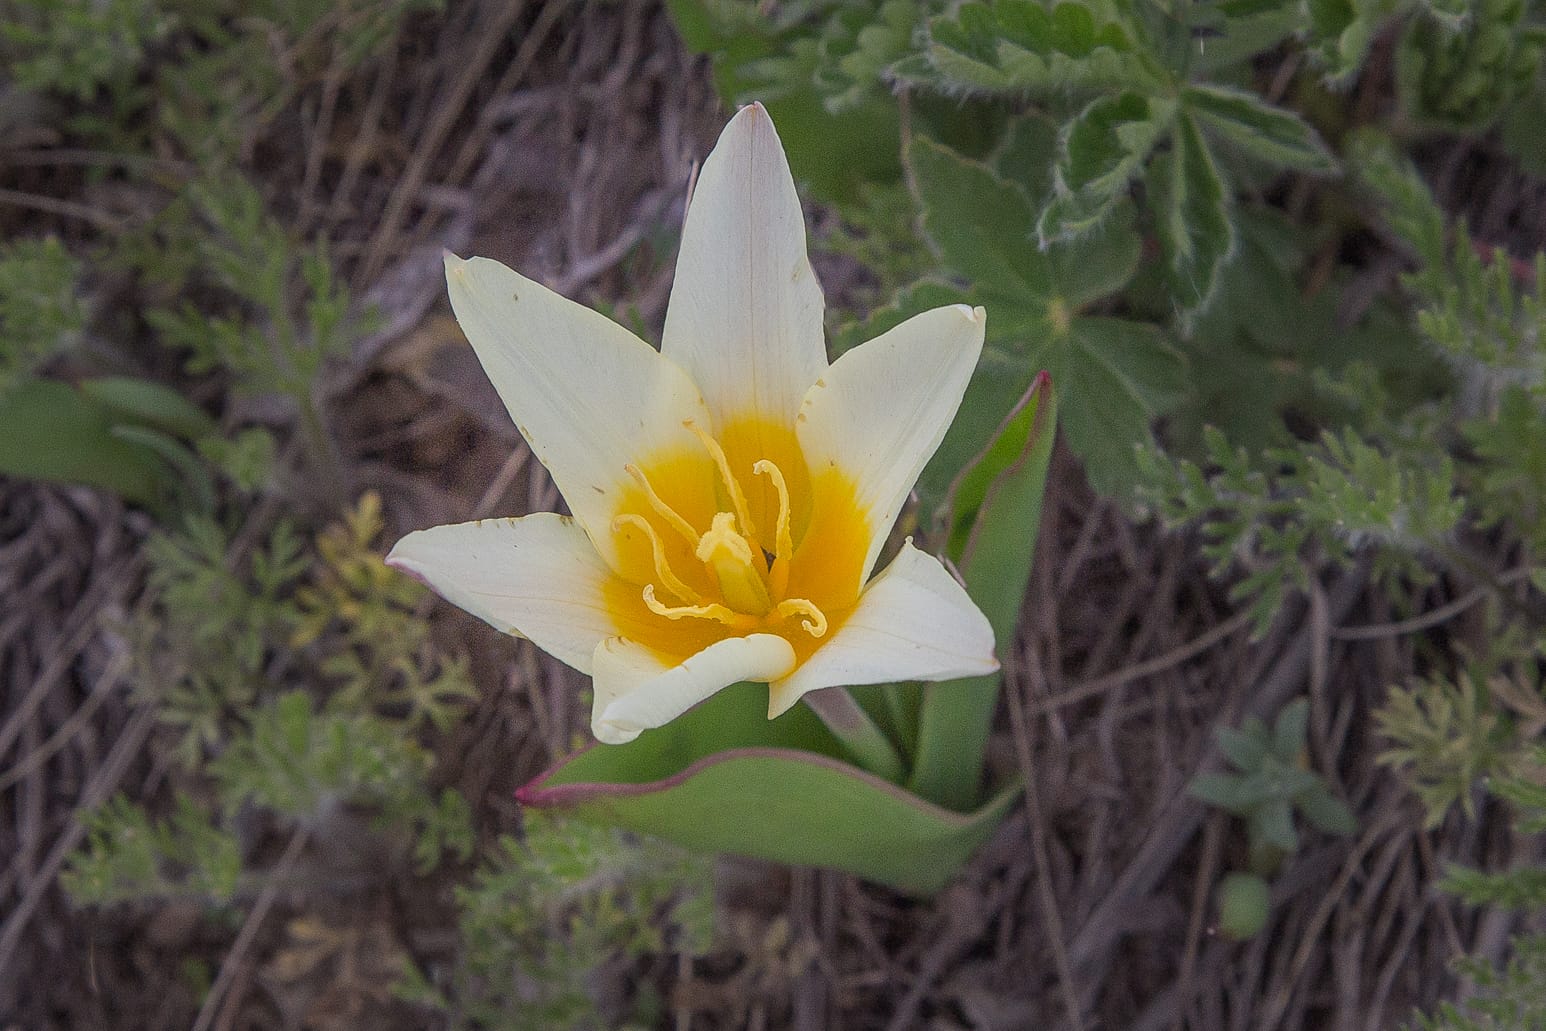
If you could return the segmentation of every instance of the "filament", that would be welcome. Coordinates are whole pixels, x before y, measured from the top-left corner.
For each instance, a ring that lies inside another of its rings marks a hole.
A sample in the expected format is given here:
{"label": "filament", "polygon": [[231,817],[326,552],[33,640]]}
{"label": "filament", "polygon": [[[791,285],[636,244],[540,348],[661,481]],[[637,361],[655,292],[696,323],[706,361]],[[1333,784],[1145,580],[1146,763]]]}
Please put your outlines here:
{"label": "filament", "polygon": [[778,495],[779,503],[775,537],[774,560],[770,569],[770,588],[773,595],[782,595],[787,587],[790,560],[792,559],[793,547],[790,526],[790,499],[787,484],[779,467],[771,461],[764,459],[759,461],[753,466],[754,473],[768,475]]}
{"label": "filament", "polygon": [[699,427],[691,420],[687,420],[682,424],[696,435],[710,454],[725,484],[742,532],[748,536],[755,536],[755,529],[752,524],[746,499],[738,481],[732,473],[726,454],[720,444],[710,435]]}
{"label": "filament", "polygon": [[653,526],[643,517],[632,513],[620,515],[614,519],[612,526],[615,533],[624,525],[635,527],[645,534],[651,546],[655,574],[665,588],[682,601],[691,604],[698,604],[703,601],[702,597],[678,577],[671,568],[665,552],[663,541]]}
{"label": "filament", "polygon": [[827,633],[829,623],[823,612],[812,601],[801,598],[793,598],[782,601],[776,606],[775,611],[780,618],[789,618],[796,615],[800,616],[803,628],[815,638],[819,639]]}
{"label": "filament", "polygon": [[643,491],[651,508],[664,519],[694,547],[698,544],[699,536],[690,523],[667,504],[656,492],[646,476],[637,466],[630,464],[625,466],[625,470],[635,481]]}
{"label": "filament", "polygon": [[657,599],[653,585],[645,585],[642,596],[645,604],[651,612],[669,619],[698,618],[713,620],[738,629],[753,629],[761,624],[761,620],[756,617],[737,612],[724,605],[715,603],[680,606],[666,606]]}

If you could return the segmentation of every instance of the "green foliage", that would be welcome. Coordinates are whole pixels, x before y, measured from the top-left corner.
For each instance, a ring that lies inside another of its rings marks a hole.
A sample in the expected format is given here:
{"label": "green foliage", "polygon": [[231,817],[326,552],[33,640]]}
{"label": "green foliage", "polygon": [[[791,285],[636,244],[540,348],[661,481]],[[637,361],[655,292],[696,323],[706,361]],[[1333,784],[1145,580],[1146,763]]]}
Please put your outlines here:
{"label": "green foliage", "polygon": [[1003,0],[995,4],[976,2],[964,4],[928,23],[928,45],[920,54],[896,66],[892,72],[901,80],[950,92],[1031,93],[1065,89],[1100,91],[1150,83],[1156,75],[1131,37],[1131,29],[1115,17],[1109,6],[1064,2],[1048,7],[1032,0]]}
{"label": "green foliage", "polygon": [[332,706],[345,711],[372,707],[399,714],[406,728],[419,729],[425,722],[444,732],[461,716],[463,702],[476,696],[464,661],[442,659],[430,638],[428,625],[417,611],[426,596],[422,585],[389,569],[374,547],[383,530],[379,496],[369,491],[342,521],[323,532],[316,541],[318,561],[312,567],[311,582],[295,592],[300,618],[290,639],[295,646],[314,646],[328,630],[330,651],[316,667],[333,682]]}
{"label": "green foliage", "polygon": [[60,92],[86,102],[102,88],[129,89],[150,48],[163,40],[176,24],[176,18],[156,0],[15,0],[7,6],[5,22],[0,27],[0,39],[10,60],[8,69],[18,86],[28,90]]}
{"label": "green foliage", "polygon": [[215,904],[229,902],[235,894],[241,869],[239,844],[233,835],[211,825],[201,805],[186,795],[177,796],[169,819],[157,822],[123,796],[118,796],[85,817],[88,844],[72,858],[69,868],[61,874],[61,885],[78,902],[109,904],[153,897],[190,897]]}
{"label": "green foliage", "polygon": [[1496,121],[1505,109],[1526,94],[1536,79],[1542,54],[1542,29],[1521,24],[1527,8],[1524,0],[1478,0],[1462,18],[1419,5],[1407,21],[1397,53],[1397,82],[1407,114],[1416,121],[1459,130],[1484,130]]}
{"label": "green foliage", "polygon": [[178,480],[171,462],[186,454],[175,440],[157,430],[121,417],[113,408],[93,399],[87,392],[53,380],[23,379],[0,395],[0,474],[64,483],[82,483],[108,490],[130,501],[152,506],[163,505],[178,489]]}
{"label": "green foliage", "polygon": [[775,120],[795,176],[817,196],[832,200],[852,198],[864,182],[894,183],[901,170],[897,159],[900,119],[888,92],[860,79],[895,43],[913,5],[887,0],[799,0],[770,7],[755,0],[668,0],[666,7],[689,49],[712,56],[719,92],[737,103],[763,100]]}
{"label": "green foliage", "polygon": [[267,215],[261,198],[250,183],[235,176],[192,185],[188,194],[193,213],[204,223],[191,256],[197,276],[229,297],[227,312],[218,316],[188,302],[177,310],[151,310],[146,316],[168,346],[186,352],[188,372],[198,374],[221,368],[233,374],[238,391],[253,393],[271,392],[288,396],[304,407],[311,406],[313,385],[326,360],[345,351],[358,328],[350,324],[351,299],[336,280],[325,249],[297,248],[286,230]]}
{"label": "green foliage", "polygon": [[824,19],[813,20],[810,34],[791,34],[787,54],[748,63],[742,71],[750,83],[781,92],[790,83],[809,81],[827,113],[838,115],[860,109],[883,89],[883,73],[892,63],[910,52],[913,36],[927,10],[938,5],[909,0],[864,1],[810,6],[831,9]]}
{"label": "green foliage", "polygon": [[20,240],[0,245],[0,398],[48,358],[70,346],[78,338],[85,325],[85,307],[76,290],[81,266],[56,239],[39,240]]}
{"label": "green foliage", "polygon": [[217,521],[192,517],[180,531],[157,534],[147,542],[149,604],[130,626],[142,699],[158,704],[160,720],[178,735],[171,752],[190,768],[227,743],[233,721],[257,699],[266,683],[272,643],[289,636],[301,616],[288,594],[307,566],[300,541],[289,523],[277,523],[266,541],[244,560],[231,561],[229,534]]}
{"label": "green foliage", "polygon": [[1246,820],[1253,870],[1259,874],[1271,874],[1285,856],[1298,850],[1298,838],[1292,814],[1296,811],[1318,829],[1328,834],[1348,834],[1357,828],[1354,817],[1345,804],[1331,794],[1323,778],[1305,767],[1305,744],[1309,701],[1300,698],[1283,707],[1270,730],[1261,719],[1249,716],[1238,730],[1220,726],[1215,732],[1219,746],[1237,772],[1200,774],[1190,785],[1190,794]]}
{"label": "green foliage", "polygon": [[[440,7],[436,0],[393,0],[387,4],[368,0],[237,3],[233,0],[193,4],[172,0],[14,0],[0,39],[0,49],[21,88],[88,101],[68,121],[69,127],[92,143],[137,149],[172,143],[187,157],[210,166],[230,167],[260,129],[288,104],[300,86],[330,66],[344,73],[381,48],[409,12]],[[286,57],[283,68],[274,55],[281,47]]]}
{"label": "green foliage", "polygon": [[1512,940],[1513,956],[1502,969],[1495,969],[1489,964],[1473,959],[1464,959],[1456,964],[1456,972],[1476,984],[1476,992],[1461,1004],[1443,1003],[1434,1015],[1417,1015],[1414,1027],[1422,1031],[1512,1031],[1546,1025],[1546,935],[1533,934],[1516,937]]}
{"label": "green foliage", "polygon": [[[668,952],[696,955],[707,951],[713,928],[712,860],[648,838],[636,838],[611,829],[564,821],[527,809],[521,839],[502,837],[497,853],[475,875],[471,884],[456,890],[463,944],[452,985],[461,1015],[458,1025],[488,1028],[566,1028],[615,1026],[622,1017],[644,1018],[652,1000],[646,998],[628,999],[629,1014],[601,1013],[592,989],[597,969],[619,955],[635,960]],[[424,979],[415,973],[409,980],[421,987],[412,995],[425,999]]]}
{"label": "green foliage", "polygon": [[1403,441],[1399,452],[1385,451],[1353,429],[1325,433],[1318,441],[1295,448],[1267,448],[1262,455],[1265,472],[1244,448],[1232,447],[1221,431],[1205,429],[1206,467],[1184,459],[1170,460],[1153,451],[1139,452],[1139,464],[1147,478],[1142,494],[1169,524],[1198,523],[1203,537],[1203,551],[1219,577],[1243,571],[1231,588],[1231,598],[1250,604],[1259,634],[1264,632],[1287,595],[1307,587],[1306,571],[1316,561],[1349,567],[1359,553],[1375,552],[1384,579],[1393,584],[1427,575],[1422,559],[1444,550],[1463,508],[1454,495],[1452,463],[1415,441]]}
{"label": "green foliage", "polygon": [[378,803],[388,815],[411,805],[432,762],[429,754],[387,722],[356,714],[314,714],[310,698],[304,692],[288,692],[254,712],[245,731],[208,765],[227,798],[235,802],[248,800],[306,824],[319,824],[334,806],[350,802]]}
{"label": "green foliage", "polygon": [[[874,282],[855,289],[854,307],[863,312],[892,299],[900,290],[931,272],[933,268],[933,255],[917,230],[913,196],[901,180],[885,185],[867,183],[860,186],[855,199],[841,209],[841,219],[819,243],[823,248],[854,259],[873,276]],[[834,352],[863,341],[853,339],[846,326],[840,326],[834,340]]]}
{"label": "green foliage", "polygon": [[[1094,485],[1118,496],[1130,493],[1134,478],[1133,445],[1148,438],[1150,421],[1179,400],[1183,389],[1181,357],[1153,325],[1086,313],[1129,281],[1139,261],[1139,240],[1127,217],[1115,216],[1101,231],[1041,248],[1031,236],[1040,197],[1029,196],[1025,186],[1047,188],[1034,180],[1050,163],[1054,130],[1048,121],[1025,119],[988,165],[973,161],[920,136],[907,154],[923,211],[923,227],[946,267],[972,285],[962,299],[988,308],[988,348],[963,408],[965,418],[986,424],[959,421],[944,449],[958,469],[963,457],[980,451],[993,429],[1040,368],[1050,373],[1062,402],[1062,424],[1071,448],[1082,457]],[[918,290],[865,328],[871,335],[920,302],[937,303],[936,297]]]}
{"label": "green foliage", "polygon": [[[350,810],[369,814],[381,833],[400,836],[417,872],[429,872],[447,853],[468,858],[474,845],[470,808],[456,791],[435,791],[428,782],[434,758],[416,734],[449,725],[472,690],[463,662],[441,657],[417,608],[425,589],[389,570],[371,548],[381,529],[379,501],[369,494],[338,525],[323,532],[310,549],[289,523],[278,522],[258,544],[238,540],[215,518],[189,518],[181,530],[160,532],[148,541],[147,604],[127,629],[136,663],[137,700],[155,706],[184,778],[199,786],[203,807],[180,800],[172,825],[191,852],[167,851],[148,811],[120,800],[96,815],[89,846],[73,860],[75,896],[82,902],[108,902],[171,892],[182,882],[152,880],[146,870],[175,869],[189,883],[224,883],[228,852],[221,847],[238,811],[254,806],[322,835]],[[312,691],[277,688],[311,680]]]}
{"label": "green foliage", "polygon": [[1509,735],[1507,721],[1495,709],[1485,683],[1485,677],[1463,669],[1452,683],[1443,679],[1433,679],[1410,688],[1393,688],[1385,705],[1377,715],[1381,732],[1396,745],[1379,756],[1382,763],[1411,767],[1413,785],[1427,812],[1427,826],[1440,824],[1452,804],[1459,800],[1468,816],[1475,816],[1473,788],[1478,781],[1500,769]]}
{"label": "green foliage", "polygon": [[[1297,4],[1238,0],[1170,5],[1007,0],[950,4],[920,0],[814,1],[769,7],[744,0],[677,0],[668,6],[690,47],[715,54],[721,92],[738,103],[759,98],[770,105],[797,174],[855,230],[837,235],[837,249],[861,258],[875,271],[881,305],[860,328],[840,328],[836,350],[945,298],[983,304],[988,309],[989,356],[946,452],[958,460],[976,451],[1039,369],[1047,367],[1065,400],[1067,438],[1100,491],[1130,501],[1139,475],[1132,446],[1149,443],[1151,425],[1195,397],[1229,392],[1206,366],[1186,368],[1176,350],[1219,297],[1219,286],[1241,245],[1239,189],[1263,190],[1285,172],[1326,176],[1340,165],[1307,119],[1243,86],[1253,58],[1301,28]],[[899,153],[938,263],[933,268],[914,264],[891,168],[875,156]],[[1260,439],[1278,422],[1272,409],[1241,406],[1239,419]],[[905,86],[908,140],[897,131],[902,115],[889,93]],[[1152,268],[1138,244],[1147,237],[1160,243]],[[842,183],[818,166],[823,159],[842,162]],[[1238,306],[1254,297],[1248,276],[1234,295]],[[1347,362],[1346,350],[1327,345],[1336,366]],[[1140,294],[1157,281],[1162,300]],[[926,473],[925,495],[942,487]],[[1252,371],[1253,387],[1272,382]],[[1136,317],[1110,319],[1112,308]]]}
{"label": "green foliage", "polygon": [[[1546,829],[1546,746],[1538,741],[1517,747],[1508,759],[1497,764],[1501,772],[1487,781],[1488,791],[1511,805],[1517,828],[1522,835],[1538,835]],[[1441,886],[1473,905],[1539,910],[1546,907],[1546,866],[1538,863],[1499,872],[1485,872],[1452,864]]]}
{"label": "green foliage", "polygon": [[[892,66],[899,79],[949,93],[1027,94],[1061,111],[1074,99],[1063,120],[1055,194],[1045,200],[1037,222],[1042,242],[1083,234],[1102,224],[1137,184],[1148,183],[1176,306],[1187,312],[1206,306],[1234,243],[1231,195],[1215,147],[1244,155],[1263,168],[1324,174],[1336,170],[1336,161],[1311,127],[1293,112],[1271,106],[1250,91],[1199,80],[1276,43],[1295,27],[1289,4],[1211,3],[1172,5],[1043,5],[1033,0],[1002,0],[997,4],[969,3],[931,21],[924,53]],[[1192,44],[1197,37],[1213,39],[1212,56]]]}
{"label": "green foliage", "polygon": [[1307,0],[1309,49],[1333,84],[1345,85],[1353,78],[1361,66],[1374,39],[1394,13],[1413,6],[1414,0]]}

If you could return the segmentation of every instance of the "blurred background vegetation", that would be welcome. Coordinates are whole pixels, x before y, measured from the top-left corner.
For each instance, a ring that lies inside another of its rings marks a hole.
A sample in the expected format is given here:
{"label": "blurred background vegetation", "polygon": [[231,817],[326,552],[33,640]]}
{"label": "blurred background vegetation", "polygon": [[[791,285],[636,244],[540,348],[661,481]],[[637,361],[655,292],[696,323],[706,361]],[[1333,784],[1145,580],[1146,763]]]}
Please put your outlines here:
{"label": "blurred background vegetation", "polygon": [[[773,0],[398,0],[0,0],[0,958],[0,1023],[28,1028],[299,1027],[1536,1027],[1546,1020],[1546,666],[1546,150],[1545,11],[1533,0]],[[835,355],[923,308],[960,299],[988,307],[989,345],[956,425],[918,487],[928,507],[1042,368],[1059,391],[1062,431],[1037,565],[1018,639],[999,643],[1009,673],[994,768],[1029,784],[1025,804],[945,896],[914,900],[829,873],[689,855],[659,843],[519,810],[512,790],[583,740],[582,678],[449,609],[380,562],[406,529],[558,504],[453,325],[443,298],[440,250],[491,255],[657,338],[689,176],[736,102],[768,104],[805,195]]]}

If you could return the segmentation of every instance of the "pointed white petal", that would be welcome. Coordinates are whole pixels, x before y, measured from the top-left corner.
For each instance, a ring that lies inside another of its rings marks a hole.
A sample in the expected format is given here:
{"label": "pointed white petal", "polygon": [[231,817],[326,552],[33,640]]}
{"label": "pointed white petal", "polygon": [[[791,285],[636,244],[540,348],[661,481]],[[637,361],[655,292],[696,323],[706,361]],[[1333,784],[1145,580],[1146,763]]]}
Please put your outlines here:
{"label": "pointed white petal", "polygon": [[444,598],[503,632],[522,635],[562,662],[589,674],[597,643],[619,632],[604,601],[604,585],[614,575],[597,553],[582,529],[569,517],[540,512],[518,519],[493,519],[436,527],[411,533],[398,542],[387,557],[387,564],[424,582]]}
{"label": "pointed white petal", "polygon": [[993,633],[988,621],[959,584],[937,559],[913,547],[909,538],[894,561],[868,584],[853,612],[816,652],[789,676],[770,685],[770,719],[789,709],[805,692],[838,685],[857,685],[910,680],[940,681],[991,673],[999,667],[993,653]]}
{"label": "pointed white petal", "polygon": [[755,415],[787,427],[797,412],[804,393],[826,367],[823,327],[823,298],[808,261],[803,214],[779,138],[765,109],[753,103],[733,117],[702,167],[687,213],[664,330],[662,352],[686,369],[702,391],[719,428],[738,417]]}
{"label": "pointed white petal", "polygon": [[491,259],[475,258],[465,261],[447,253],[446,266],[450,298],[456,317],[534,455],[547,467],[575,515],[612,562],[610,521],[617,510],[617,492],[632,484],[623,466],[646,459],[655,450],[672,446],[694,451],[701,446],[681,424],[690,417],[702,421],[707,413],[698,390],[684,372],[625,329],[595,311],[567,300]]}
{"label": "pointed white petal", "polygon": [[723,639],[675,666],[661,660],[652,650],[622,638],[613,638],[597,644],[592,662],[594,682],[593,733],[603,743],[620,744],[634,739],[643,730],[661,726],[727,686],[744,680],[773,681],[789,672],[797,660],[791,645],[781,637],[769,634],[753,634],[746,637]]}
{"label": "pointed white petal", "polygon": [[913,484],[943,438],[959,406],[982,349],[985,320],[984,309],[955,305],[924,312],[842,356],[805,395],[796,431],[812,471],[833,464],[856,481],[860,506],[871,516],[872,538],[863,569],[867,577]]}

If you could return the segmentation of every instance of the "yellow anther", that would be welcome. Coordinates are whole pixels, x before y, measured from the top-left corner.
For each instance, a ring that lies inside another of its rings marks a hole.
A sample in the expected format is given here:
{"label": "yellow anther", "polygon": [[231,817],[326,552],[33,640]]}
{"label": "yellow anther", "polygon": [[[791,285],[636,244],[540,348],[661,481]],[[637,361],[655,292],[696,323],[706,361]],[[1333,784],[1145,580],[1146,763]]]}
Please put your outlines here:
{"label": "yellow anther", "polygon": [[689,522],[667,504],[656,492],[646,476],[637,466],[630,464],[625,466],[625,470],[635,481],[643,491],[650,507],[680,534],[684,537],[691,546],[696,547],[700,537]]}
{"label": "yellow anther", "polygon": [[698,618],[716,621],[736,629],[749,630],[761,626],[761,620],[753,616],[734,611],[726,606],[716,603],[682,606],[666,606],[657,599],[653,585],[646,585],[643,589],[643,600],[651,612],[669,619]]}
{"label": "yellow anther", "polygon": [[682,424],[695,435],[709,452],[724,482],[742,533],[748,536],[755,536],[756,531],[751,521],[747,501],[739,483],[732,472],[726,455],[720,444],[709,434],[689,419]]}
{"label": "yellow anther", "polygon": [[655,574],[665,588],[683,602],[697,604],[703,601],[702,597],[678,577],[671,568],[664,549],[663,541],[653,526],[644,517],[630,513],[617,516],[612,523],[613,532],[618,532],[625,526],[631,526],[641,531],[647,538],[651,546]]}
{"label": "yellow anther", "polygon": [[774,559],[769,573],[771,594],[781,596],[787,587],[790,561],[792,557],[793,547],[790,526],[790,497],[786,481],[779,467],[771,461],[765,459],[757,461],[753,468],[754,473],[769,476],[778,495],[779,503],[775,535]]}
{"label": "yellow anther", "polygon": [[773,607],[765,581],[762,557],[742,535],[735,530],[731,513],[721,512],[714,516],[711,527],[702,537],[696,550],[696,557],[711,569],[719,583],[724,600],[732,609],[761,616]]}
{"label": "yellow anther", "polygon": [[786,619],[797,615],[802,617],[802,627],[818,640],[828,632],[828,622],[823,612],[811,601],[801,598],[783,600],[776,607],[775,611],[778,617]]}

